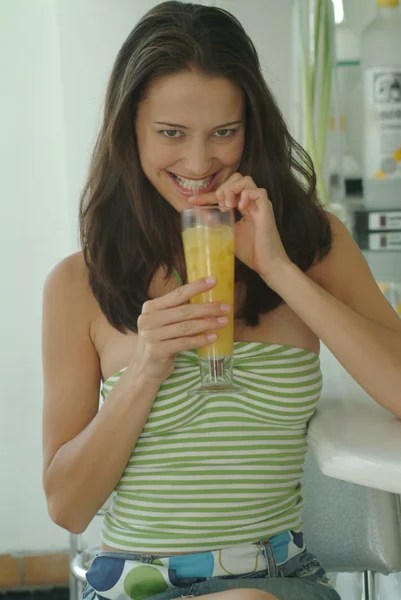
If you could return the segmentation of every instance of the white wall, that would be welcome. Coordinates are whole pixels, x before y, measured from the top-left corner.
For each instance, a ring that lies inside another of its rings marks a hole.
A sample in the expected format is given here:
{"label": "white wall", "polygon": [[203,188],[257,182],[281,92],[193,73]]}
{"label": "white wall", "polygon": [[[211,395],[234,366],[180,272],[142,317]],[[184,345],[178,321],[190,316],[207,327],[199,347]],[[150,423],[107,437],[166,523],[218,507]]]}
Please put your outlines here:
{"label": "white wall", "polygon": [[157,2],[150,0],[76,0],[61,1],[56,2],[57,19],[60,48],[60,67],[63,98],[66,146],[66,167],[70,190],[70,216],[74,226],[71,232],[71,240],[77,247],[77,222],[79,198],[86,176],[91,153],[102,114],[104,98],[108,79],[116,56],[123,42],[140,17]]}
{"label": "white wall", "polygon": [[[0,453],[2,464],[0,479],[0,554],[13,551],[35,551],[67,548],[68,534],[52,524],[47,515],[41,480],[41,414],[42,388],[40,346],[41,301],[43,281],[52,264],[76,249],[78,202],[97,128],[108,76],[119,47],[140,16],[156,2],[149,0],[0,0],[0,68],[2,75],[2,94],[0,99],[2,210],[3,226],[0,238],[2,315],[0,337],[1,390]],[[268,80],[286,117],[292,119],[292,51],[291,0],[219,0],[217,4],[232,11],[245,25],[259,49]]]}
{"label": "white wall", "polygon": [[220,0],[215,3],[233,13],[240,21],[251,37],[257,49],[264,74],[268,84],[278,100],[281,109],[288,124],[291,128],[294,120],[293,75],[294,66],[292,61],[293,47],[293,24],[292,20],[293,8],[293,0]]}
{"label": "white wall", "polygon": [[362,31],[374,17],[376,13],[376,0],[343,0],[345,17],[347,20],[350,27],[359,35],[360,35]]}
{"label": "white wall", "polygon": [[1,465],[0,488],[0,553],[22,549],[49,548],[64,545],[66,536],[48,521],[41,483],[41,405],[42,399],[40,334],[42,283],[51,265],[71,251],[69,240],[71,226],[68,213],[65,165],[64,130],[56,22],[53,1],[2,0],[0,7],[0,65],[2,92],[0,101],[1,209],[2,224],[0,237],[1,287],[0,363],[1,367],[0,447]]}

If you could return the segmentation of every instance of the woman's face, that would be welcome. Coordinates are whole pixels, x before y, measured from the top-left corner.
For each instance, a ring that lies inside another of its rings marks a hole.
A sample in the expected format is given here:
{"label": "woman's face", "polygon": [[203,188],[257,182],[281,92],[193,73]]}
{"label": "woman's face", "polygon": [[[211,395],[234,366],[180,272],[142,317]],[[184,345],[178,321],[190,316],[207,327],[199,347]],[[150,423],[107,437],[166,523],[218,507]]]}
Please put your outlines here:
{"label": "woman's face", "polygon": [[191,71],[186,71],[175,75],[165,76],[152,82],[145,98],[138,106],[136,122],[136,131],[141,165],[147,178],[165,199],[179,212],[189,207],[188,197],[217,189],[229,176],[238,170],[243,151],[245,134],[244,109],[244,98],[241,89],[225,78],[210,77]]}

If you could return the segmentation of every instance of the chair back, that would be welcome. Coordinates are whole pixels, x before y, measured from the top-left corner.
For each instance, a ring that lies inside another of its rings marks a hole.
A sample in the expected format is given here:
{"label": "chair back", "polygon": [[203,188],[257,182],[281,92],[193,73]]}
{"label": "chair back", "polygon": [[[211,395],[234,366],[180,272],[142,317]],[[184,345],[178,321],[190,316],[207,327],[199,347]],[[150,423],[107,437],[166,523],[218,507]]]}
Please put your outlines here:
{"label": "chair back", "polygon": [[401,570],[401,538],[400,497],[394,494],[330,478],[322,474],[311,451],[308,451],[305,468],[304,487],[304,529],[305,539],[308,549],[316,554],[328,571],[341,572],[371,571],[384,574]]}

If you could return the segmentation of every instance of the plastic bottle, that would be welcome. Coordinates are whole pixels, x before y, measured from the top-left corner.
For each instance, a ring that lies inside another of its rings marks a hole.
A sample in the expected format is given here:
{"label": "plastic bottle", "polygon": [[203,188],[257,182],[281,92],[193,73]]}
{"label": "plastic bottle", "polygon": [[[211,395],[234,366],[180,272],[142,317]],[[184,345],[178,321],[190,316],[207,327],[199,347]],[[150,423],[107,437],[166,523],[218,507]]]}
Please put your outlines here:
{"label": "plastic bottle", "polygon": [[360,37],[350,27],[345,17],[342,22],[336,25],[335,32],[337,63],[337,71],[340,111],[340,131],[344,138],[344,148],[343,167],[345,179],[361,179],[361,154],[360,133],[362,129],[362,116],[361,112],[362,94],[362,73],[360,63],[361,58]]}
{"label": "plastic bottle", "polygon": [[365,205],[367,209],[401,209],[401,11],[399,7],[399,0],[376,0],[378,8],[376,16],[363,32],[361,42],[361,51],[364,85],[364,119],[362,152],[363,158],[363,176]]}

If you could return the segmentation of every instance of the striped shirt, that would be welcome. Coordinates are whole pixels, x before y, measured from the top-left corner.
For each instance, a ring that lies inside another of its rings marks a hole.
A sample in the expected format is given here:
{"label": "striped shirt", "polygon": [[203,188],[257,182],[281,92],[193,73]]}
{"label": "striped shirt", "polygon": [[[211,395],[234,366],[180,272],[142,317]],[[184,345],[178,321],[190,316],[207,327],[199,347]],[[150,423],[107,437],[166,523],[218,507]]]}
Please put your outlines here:
{"label": "striped shirt", "polygon": [[[112,504],[105,517],[101,534],[102,541],[109,546],[122,550],[160,553],[191,552],[229,547],[239,543],[254,542],[288,530],[300,531],[302,503],[301,484],[306,448],[307,424],[314,412],[322,390],[322,376],[319,357],[310,351],[282,345],[248,342],[234,342],[233,379],[243,390],[235,393],[220,392],[202,396],[188,394],[188,390],[200,384],[197,351],[184,351],[176,357],[174,371],[162,386],[116,490]],[[104,381],[102,393],[105,400],[124,370]]]}

